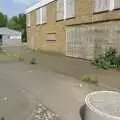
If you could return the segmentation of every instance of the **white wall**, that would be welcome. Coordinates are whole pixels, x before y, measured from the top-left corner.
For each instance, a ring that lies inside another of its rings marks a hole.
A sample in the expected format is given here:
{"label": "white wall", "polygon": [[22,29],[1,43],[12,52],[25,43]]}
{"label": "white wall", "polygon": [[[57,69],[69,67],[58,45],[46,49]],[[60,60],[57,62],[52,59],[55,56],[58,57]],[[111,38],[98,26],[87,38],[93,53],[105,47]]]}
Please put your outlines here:
{"label": "white wall", "polygon": [[20,46],[21,44],[21,39],[22,41],[21,36],[5,36],[4,34],[3,39],[3,46]]}

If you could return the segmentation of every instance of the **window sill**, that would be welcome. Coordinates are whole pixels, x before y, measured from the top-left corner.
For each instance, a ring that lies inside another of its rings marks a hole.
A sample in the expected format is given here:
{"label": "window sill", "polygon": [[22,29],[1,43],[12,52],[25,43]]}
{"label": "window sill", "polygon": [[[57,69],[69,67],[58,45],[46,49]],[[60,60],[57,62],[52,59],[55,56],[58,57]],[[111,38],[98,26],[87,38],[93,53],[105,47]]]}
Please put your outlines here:
{"label": "window sill", "polygon": [[45,40],[48,42],[56,42],[56,40]]}
{"label": "window sill", "polygon": [[120,8],[115,8],[112,10],[110,11],[115,11],[120,10]]}
{"label": "window sill", "polygon": [[36,26],[39,26],[47,24],[48,23],[44,23],[40,24],[36,24]]}
{"label": "window sill", "polygon": [[74,17],[70,17],[65,19],[66,20],[75,19],[75,15]]}
{"label": "window sill", "polygon": [[109,10],[105,10],[105,11],[93,12],[94,15],[99,14],[105,13],[110,11]]}
{"label": "window sill", "polygon": [[65,20],[63,19],[59,20],[56,20],[56,22],[60,22]]}

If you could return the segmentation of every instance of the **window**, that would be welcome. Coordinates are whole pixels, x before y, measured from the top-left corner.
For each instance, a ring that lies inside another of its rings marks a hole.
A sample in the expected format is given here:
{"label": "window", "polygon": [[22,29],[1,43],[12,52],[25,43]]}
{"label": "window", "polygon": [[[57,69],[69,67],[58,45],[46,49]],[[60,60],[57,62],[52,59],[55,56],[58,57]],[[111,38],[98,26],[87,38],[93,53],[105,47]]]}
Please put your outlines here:
{"label": "window", "polygon": [[47,8],[46,7],[47,6],[43,7],[37,10],[36,13],[36,24],[43,24],[47,22]]}
{"label": "window", "polygon": [[39,8],[36,12],[36,24],[40,24],[40,10]]}
{"label": "window", "polygon": [[27,17],[27,26],[30,26],[31,24],[30,14],[28,14]]}
{"label": "window", "polygon": [[110,4],[110,0],[95,0],[94,3],[94,12],[101,12],[109,10]]}
{"label": "window", "polygon": [[42,24],[47,22],[47,11],[46,6],[42,8]]}
{"label": "window", "polygon": [[46,36],[46,40],[49,41],[56,41],[56,33],[48,33]]}
{"label": "window", "polygon": [[116,9],[120,8],[120,0],[114,0],[114,9]]}
{"label": "window", "polygon": [[64,19],[64,0],[58,0],[57,3],[57,20],[61,20]]}
{"label": "window", "polygon": [[58,0],[57,3],[57,20],[62,20],[63,19],[75,17],[75,0]]}
{"label": "window", "polygon": [[12,39],[16,40],[17,39],[21,39],[21,36],[11,36],[7,39]]}
{"label": "window", "polygon": [[75,17],[75,0],[66,0],[66,18],[70,18]]}

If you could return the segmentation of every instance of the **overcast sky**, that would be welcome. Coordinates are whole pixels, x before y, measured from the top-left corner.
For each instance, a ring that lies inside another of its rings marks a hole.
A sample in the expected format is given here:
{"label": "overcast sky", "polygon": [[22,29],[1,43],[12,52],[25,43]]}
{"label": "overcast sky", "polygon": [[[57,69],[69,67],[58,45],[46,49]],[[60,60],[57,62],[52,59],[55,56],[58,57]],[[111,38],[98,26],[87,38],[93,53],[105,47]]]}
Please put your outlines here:
{"label": "overcast sky", "polygon": [[5,14],[6,14],[10,17],[15,16],[13,15],[18,15],[19,13],[23,13],[25,10],[27,8],[33,4],[39,1],[40,0],[0,0],[0,11],[4,13]]}

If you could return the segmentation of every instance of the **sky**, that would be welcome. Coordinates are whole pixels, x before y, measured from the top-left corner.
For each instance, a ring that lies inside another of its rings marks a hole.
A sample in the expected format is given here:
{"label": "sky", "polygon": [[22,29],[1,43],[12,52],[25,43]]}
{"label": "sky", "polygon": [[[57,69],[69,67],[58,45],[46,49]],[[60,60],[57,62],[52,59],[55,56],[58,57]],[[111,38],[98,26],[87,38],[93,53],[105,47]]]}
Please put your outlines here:
{"label": "sky", "polygon": [[33,4],[39,1],[40,0],[0,0],[0,12],[4,12],[3,13],[8,15],[9,18],[13,16],[20,14],[18,13],[23,13],[25,10],[27,8]]}

